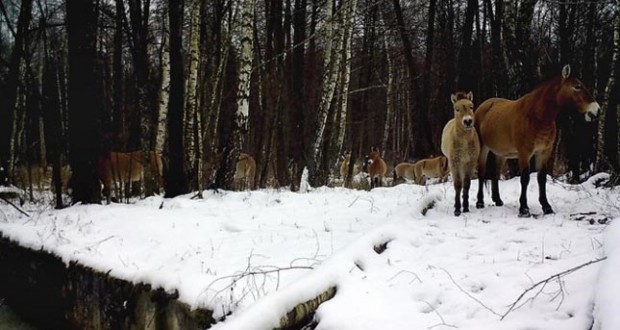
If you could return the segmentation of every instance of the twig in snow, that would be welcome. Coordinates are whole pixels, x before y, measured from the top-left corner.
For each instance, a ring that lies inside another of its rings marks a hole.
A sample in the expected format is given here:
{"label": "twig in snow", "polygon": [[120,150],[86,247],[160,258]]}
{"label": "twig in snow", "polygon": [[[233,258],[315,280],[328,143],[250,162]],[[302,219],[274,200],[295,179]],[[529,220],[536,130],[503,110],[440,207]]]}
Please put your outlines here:
{"label": "twig in snow", "polygon": [[1,199],[5,202],[13,207],[18,211],[24,215],[28,217],[30,217],[30,215],[24,211],[19,207],[15,205],[15,204],[3,197],[0,197],[0,199]]}
{"label": "twig in snow", "polygon": [[434,326],[430,326],[426,329],[431,329],[438,326],[445,326],[454,328],[458,328],[457,326],[449,324],[447,324],[442,316],[437,310],[437,308],[433,307],[430,303],[424,300],[419,300],[422,302],[426,304],[439,318],[441,322],[441,323],[433,325]]}
{"label": "twig in snow", "polygon": [[390,282],[402,274],[409,274],[413,275],[414,279],[409,282],[409,284],[413,283],[416,280],[420,282],[421,283],[423,283],[419,276],[415,273],[410,271],[405,270],[401,270],[389,279],[388,278],[388,282]]}
{"label": "twig in snow", "polygon": [[454,279],[448,271],[443,268],[439,268],[446,273],[456,287],[462,292],[481,306],[489,311],[495,315],[500,316],[502,316],[500,314],[496,312],[492,309],[487,306],[482,302],[463,289]]}
{"label": "twig in snow", "polygon": [[511,311],[515,309],[515,307],[519,302],[526,294],[542,284],[542,287],[536,295],[537,296],[542,290],[546,284],[555,279],[560,280],[562,276],[567,275],[587,266],[600,262],[607,259],[607,257],[601,257],[603,258],[596,259],[582,264],[561,272],[553,275],[536,283],[527,289],[511,304],[506,312],[502,315],[500,320],[503,320]]}

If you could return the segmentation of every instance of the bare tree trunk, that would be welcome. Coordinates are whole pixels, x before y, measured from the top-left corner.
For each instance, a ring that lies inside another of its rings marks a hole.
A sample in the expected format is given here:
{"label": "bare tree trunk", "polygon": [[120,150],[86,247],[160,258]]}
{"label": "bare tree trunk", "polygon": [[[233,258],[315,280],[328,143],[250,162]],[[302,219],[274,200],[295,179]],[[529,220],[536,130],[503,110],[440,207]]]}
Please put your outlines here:
{"label": "bare tree trunk", "polygon": [[385,152],[387,148],[388,139],[390,134],[390,129],[395,136],[396,132],[396,123],[394,119],[394,115],[393,92],[394,87],[393,84],[394,77],[393,70],[392,59],[388,51],[389,47],[388,34],[384,32],[383,37],[384,46],[386,51],[385,57],[387,66],[386,99],[386,119],[385,123],[382,137],[381,150]]}
{"label": "bare tree trunk", "polygon": [[167,130],[166,130],[170,91],[170,63],[169,34],[169,24],[166,15],[163,16],[162,28],[161,63],[161,81],[159,93],[159,101],[158,118],[156,136],[155,150],[160,153],[163,152],[166,139]]}
{"label": "bare tree trunk", "polygon": [[197,88],[200,54],[200,37],[201,30],[200,28],[202,0],[193,0],[191,12],[191,21],[190,44],[189,48],[190,54],[189,58],[190,62],[187,88],[187,97],[185,117],[185,138],[187,163],[192,165],[192,171],[193,177],[196,181],[193,188],[199,191],[202,190],[201,160],[202,158],[201,154],[202,150],[201,145],[202,139],[200,133],[198,119],[198,112],[200,108],[199,101],[197,94]]}
{"label": "bare tree trunk", "polygon": [[100,187],[96,167],[97,160],[101,152],[101,126],[102,106],[98,81],[95,71],[96,66],[97,8],[94,0],[67,0],[66,4],[67,20],[67,30],[69,46],[69,114],[70,160],[72,172],[73,203],[100,203],[101,199]]}
{"label": "bare tree trunk", "polygon": [[[597,141],[595,167],[596,171],[602,171],[607,169],[611,157],[606,156],[606,150],[607,148],[605,144],[606,136],[605,128],[607,115],[607,111],[613,111],[613,104],[616,103],[616,119],[620,125],[620,100],[617,94],[617,80],[620,73],[620,16],[617,12],[615,20],[613,42],[612,69],[605,90],[602,109],[598,122]],[[616,173],[620,173],[620,147],[620,132],[618,138],[616,153],[616,164],[611,164]],[[617,5],[617,9],[620,8],[620,0],[616,0]]]}
{"label": "bare tree trunk", "polygon": [[9,71],[6,80],[6,85],[7,93],[0,98],[0,176],[0,186],[9,183],[12,177],[13,167],[13,159],[14,155],[11,151],[11,147],[14,134],[14,123],[16,119],[15,110],[17,101],[19,82],[22,70],[24,58],[26,54],[26,50],[29,31],[29,27],[32,16],[32,0],[22,0],[17,26],[17,31],[14,36],[15,40],[14,45],[9,64]]}
{"label": "bare tree trunk", "polygon": [[169,3],[170,45],[170,96],[168,114],[168,123],[169,165],[169,169],[167,173],[166,187],[165,191],[166,197],[174,197],[188,192],[187,175],[185,169],[184,157],[183,132],[184,94],[184,72],[182,52],[182,34],[184,0],[178,0]]}
{"label": "bare tree trunk", "polygon": [[337,131],[337,138],[336,145],[340,153],[343,153],[345,135],[347,127],[347,120],[350,83],[351,72],[352,50],[352,39],[357,7],[357,0],[351,0],[343,4],[348,7],[343,12],[343,23],[344,33],[343,44],[342,46],[344,54],[343,70],[341,78],[342,83],[342,87],[340,103],[340,122]]}
{"label": "bare tree trunk", "polygon": [[123,0],[116,0],[116,9],[114,41],[113,62],[114,96],[113,95],[114,105],[113,120],[116,133],[115,143],[117,148],[119,147],[119,141],[124,148],[126,141],[125,114],[123,110],[123,58],[123,33],[125,12]]}
{"label": "bare tree trunk", "polygon": [[303,168],[305,167],[304,155],[307,127],[305,127],[304,105],[305,95],[304,91],[305,83],[305,60],[306,18],[306,10],[307,0],[295,0],[295,9],[293,15],[294,34],[293,39],[292,62],[292,67],[293,109],[293,121],[296,130],[302,133],[302,138],[293,139],[291,146],[295,165],[291,173],[292,179],[292,190],[296,191],[300,182]]}
{"label": "bare tree trunk", "polygon": [[[321,97],[316,119],[317,125],[310,151],[310,155],[308,165],[310,185],[315,186],[326,184],[327,174],[322,172],[324,142],[327,123],[338,80],[339,71],[342,54],[342,40],[343,34],[341,29],[335,27],[336,20],[334,18],[334,1],[330,0],[327,5],[326,29],[326,35],[325,58],[324,63],[325,69]],[[334,49],[335,44],[337,48]]]}

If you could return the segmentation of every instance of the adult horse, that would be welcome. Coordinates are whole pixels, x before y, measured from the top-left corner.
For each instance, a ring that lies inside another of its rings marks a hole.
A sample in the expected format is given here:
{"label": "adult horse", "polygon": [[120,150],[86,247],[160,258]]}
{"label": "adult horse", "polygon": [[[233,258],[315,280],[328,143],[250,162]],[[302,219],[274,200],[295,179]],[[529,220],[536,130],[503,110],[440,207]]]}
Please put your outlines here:
{"label": "adult horse", "polygon": [[544,82],[527,94],[516,100],[510,100],[499,98],[491,98],[480,104],[475,113],[475,126],[481,140],[481,150],[478,164],[479,186],[476,207],[484,208],[483,193],[483,178],[486,172],[487,158],[492,156],[496,166],[492,180],[492,199],[498,207],[503,205],[498,188],[498,175],[507,158],[517,158],[521,174],[521,193],[519,201],[519,217],[530,217],[526,193],[530,178],[529,165],[531,157],[535,156],[536,169],[538,173],[539,199],[544,214],[550,214],[554,212],[546,197],[546,176],[556,136],[556,118],[561,111],[575,110],[584,115],[586,121],[594,120],[597,116],[600,108],[581,81],[570,76],[570,65],[565,65],[561,75]]}

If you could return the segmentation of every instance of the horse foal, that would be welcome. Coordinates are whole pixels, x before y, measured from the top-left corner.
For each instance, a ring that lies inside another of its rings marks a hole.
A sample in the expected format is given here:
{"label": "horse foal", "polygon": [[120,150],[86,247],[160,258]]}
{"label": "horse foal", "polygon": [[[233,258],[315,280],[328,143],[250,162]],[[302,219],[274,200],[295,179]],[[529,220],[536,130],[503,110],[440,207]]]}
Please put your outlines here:
{"label": "horse foal", "polygon": [[454,214],[458,217],[461,213],[461,189],[463,197],[462,208],[463,212],[469,212],[469,192],[471,179],[477,166],[480,150],[480,145],[477,133],[474,127],[473,94],[470,92],[466,94],[460,92],[451,95],[451,99],[454,109],[454,118],[449,121],[444,127],[441,140],[441,150],[448,160],[449,168],[452,175],[455,192]]}

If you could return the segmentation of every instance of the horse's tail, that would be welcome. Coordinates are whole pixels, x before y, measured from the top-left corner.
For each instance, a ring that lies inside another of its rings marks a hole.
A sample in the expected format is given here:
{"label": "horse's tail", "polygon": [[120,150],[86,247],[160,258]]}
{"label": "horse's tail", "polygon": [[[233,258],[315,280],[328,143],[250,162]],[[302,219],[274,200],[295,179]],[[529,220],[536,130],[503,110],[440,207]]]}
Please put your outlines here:
{"label": "horse's tail", "polygon": [[483,180],[486,189],[487,188],[488,189],[489,180],[491,180],[497,177],[497,160],[495,155],[490,151],[489,152],[487,156],[485,167],[485,172],[483,177],[478,179]]}
{"label": "horse's tail", "polygon": [[396,166],[395,165],[392,172],[393,176],[393,184],[395,184],[398,178],[396,170]]}

